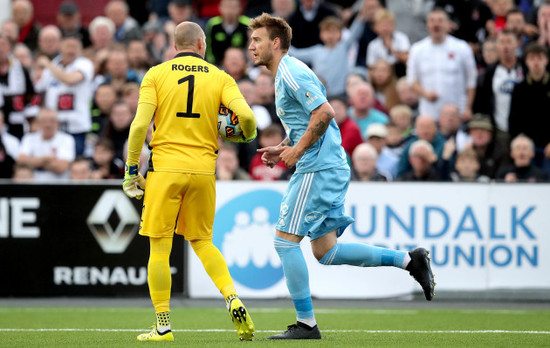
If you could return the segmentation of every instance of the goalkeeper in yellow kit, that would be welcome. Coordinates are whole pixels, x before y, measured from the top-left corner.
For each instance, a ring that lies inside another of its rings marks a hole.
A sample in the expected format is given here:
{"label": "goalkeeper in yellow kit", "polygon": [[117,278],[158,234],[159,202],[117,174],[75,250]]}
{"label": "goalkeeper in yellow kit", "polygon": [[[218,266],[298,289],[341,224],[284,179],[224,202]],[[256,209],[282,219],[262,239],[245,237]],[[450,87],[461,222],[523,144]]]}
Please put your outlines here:
{"label": "goalkeeper in yellow kit", "polygon": [[[169,261],[174,232],[184,236],[202,262],[205,269],[224,297],[231,316],[241,340],[252,340],[254,335],[254,325],[247,311],[236,293],[233,282],[222,254],[212,243],[213,225],[215,209],[215,164],[218,146],[217,117],[220,104],[224,104],[238,115],[243,133],[235,142],[248,142],[256,137],[256,121],[253,113],[231,77],[203,59],[206,48],[205,35],[200,26],[192,22],[183,22],[175,28],[175,45],[178,52],[175,58],[150,69],[142,80],[137,114],[130,128],[125,178],[123,188],[127,195],[138,198],[144,197],[140,234],[150,238],[150,256],[148,264],[148,282],[152,301],[156,311],[157,321],[152,331],[138,336],[139,341],[173,341],[170,323],[170,307],[171,277]],[[138,170],[139,158],[149,124],[154,115],[153,137],[150,144],[152,148],[145,191],[145,181]]]}

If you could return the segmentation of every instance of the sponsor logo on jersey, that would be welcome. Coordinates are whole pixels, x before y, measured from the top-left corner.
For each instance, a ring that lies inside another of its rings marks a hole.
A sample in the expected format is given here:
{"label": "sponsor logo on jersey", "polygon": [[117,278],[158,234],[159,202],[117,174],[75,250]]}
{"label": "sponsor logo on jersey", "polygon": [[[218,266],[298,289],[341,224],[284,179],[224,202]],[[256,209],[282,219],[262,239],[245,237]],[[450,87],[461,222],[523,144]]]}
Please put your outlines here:
{"label": "sponsor logo on jersey", "polygon": [[312,95],[312,93],[308,91],[306,91],[305,94],[306,98],[308,98],[305,102],[305,104],[309,106],[310,105],[319,98],[318,97],[317,95]]}

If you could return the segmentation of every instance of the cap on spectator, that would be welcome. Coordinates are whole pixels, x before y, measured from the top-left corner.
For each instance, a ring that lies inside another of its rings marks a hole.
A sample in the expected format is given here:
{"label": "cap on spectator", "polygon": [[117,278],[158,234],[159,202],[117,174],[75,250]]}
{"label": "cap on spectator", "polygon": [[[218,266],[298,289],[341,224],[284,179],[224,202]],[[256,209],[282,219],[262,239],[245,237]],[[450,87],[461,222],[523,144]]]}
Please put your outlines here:
{"label": "cap on spectator", "polygon": [[488,130],[489,131],[493,131],[494,128],[489,116],[484,114],[477,113],[473,115],[472,116],[467,126],[468,130],[472,129],[472,128]]}
{"label": "cap on spectator", "polygon": [[369,126],[366,131],[366,138],[368,139],[371,137],[375,137],[386,138],[387,134],[387,129],[385,125],[383,124],[378,123],[374,123]]}
{"label": "cap on spectator", "polygon": [[66,15],[73,15],[77,13],[78,13],[78,8],[76,4],[70,1],[66,1],[61,4],[59,8],[59,14]]}

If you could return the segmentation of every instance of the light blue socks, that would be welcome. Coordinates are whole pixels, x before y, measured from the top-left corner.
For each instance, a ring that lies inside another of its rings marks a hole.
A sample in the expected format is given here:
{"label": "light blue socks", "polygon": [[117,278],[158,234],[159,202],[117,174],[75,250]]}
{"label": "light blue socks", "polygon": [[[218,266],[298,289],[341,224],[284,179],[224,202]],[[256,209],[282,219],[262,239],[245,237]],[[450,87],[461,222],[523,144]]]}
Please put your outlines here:
{"label": "light blue socks", "polygon": [[[283,269],[286,279],[287,286],[294,304],[297,314],[297,319],[314,327],[315,322],[309,285],[309,276],[307,266],[299,243],[295,243],[275,236],[274,242],[275,248],[281,260]],[[364,267],[385,266],[393,266],[401,268],[405,268],[410,260],[408,253],[404,251],[399,251],[382,248],[359,243],[337,243],[331,250],[327,252],[319,262],[326,265],[340,265],[344,264]]]}
{"label": "light blue socks", "polygon": [[299,243],[295,243],[275,236],[274,244],[277,252],[281,260],[288,288],[296,309],[298,320],[303,319],[313,318],[314,316],[309,285],[309,276],[307,266]]}
{"label": "light blue socks", "polygon": [[359,243],[336,243],[336,245],[324,255],[324,256],[319,262],[326,265],[340,265],[344,264],[365,267],[388,266],[393,266],[401,268],[405,268],[410,260],[410,258],[407,252],[387,249]]}

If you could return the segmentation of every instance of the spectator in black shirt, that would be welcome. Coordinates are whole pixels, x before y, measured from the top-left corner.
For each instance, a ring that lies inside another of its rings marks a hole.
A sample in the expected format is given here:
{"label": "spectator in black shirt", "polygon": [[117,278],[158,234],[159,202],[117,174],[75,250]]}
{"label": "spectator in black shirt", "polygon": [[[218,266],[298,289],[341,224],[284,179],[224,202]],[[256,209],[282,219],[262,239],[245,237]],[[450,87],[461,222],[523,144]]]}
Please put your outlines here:
{"label": "spectator in black shirt", "polygon": [[207,44],[206,53],[206,60],[219,66],[222,62],[226,50],[230,47],[237,47],[243,49],[247,48],[248,40],[248,24],[250,19],[242,14],[242,9],[240,0],[222,0],[219,5],[220,15],[212,18],[207,22],[205,31]]}
{"label": "spectator in black shirt", "polygon": [[534,141],[535,147],[535,165],[546,168],[550,175],[550,75],[547,70],[548,60],[548,54],[545,47],[536,43],[532,43],[525,47],[526,64],[529,71],[524,81],[517,85],[512,94],[509,122],[509,130],[511,137],[515,137],[522,132]]}
{"label": "spectator in black shirt", "polygon": [[471,146],[475,151],[478,157],[480,164],[479,174],[484,175],[492,179],[496,178],[497,172],[499,168],[509,163],[507,147],[494,137],[494,127],[488,115],[478,114],[474,114],[468,124],[468,132],[472,139]]}
{"label": "spectator in black shirt", "polygon": [[128,137],[131,123],[133,119],[133,115],[131,114],[130,107],[124,101],[120,100],[120,101],[115,102],[111,110],[107,124],[104,130],[103,136],[109,139],[113,142],[115,154],[115,158],[123,160],[124,146]]}
{"label": "spectator in black shirt", "polygon": [[543,170],[533,165],[531,162],[534,156],[534,143],[530,138],[522,134],[520,134],[513,139],[510,147],[511,151],[510,155],[513,161],[511,165],[504,166],[500,168],[497,177],[497,179],[507,182],[544,182],[548,181],[548,174]]}
{"label": "spectator in black shirt", "polygon": [[438,181],[438,175],[433,165],[437,161],[437,157],[431,144],[424,140],[418,140],[411,144],[408,156],[410,165],[411,165],[412,169],[397,177],[397,181]]}
{"label": "spectator in black shirt", "polygon": [[319,0],[300,0],[298,7],[288,20],[288,24],[292,27],[292,45],[297,48],[303,48],[312,46],[322,43],[319,36],[320,32],[319,25],[323,19],[329,16],[336,16],[335,12],[329,7]]}
{"label": "spectator in black shirt", "polygon": [[27,0],[19,0],[13,2],[12,9],[13,20],[18,25],[19,31],[17,42],[26,44],[33,52],[36,49],[37,45],[37,40],[40,27],[34,20],[34,8],[32,3]]}
{"label": "spectator in black shirt", "polygon": [[492,19],[492,14],[490,9],[484,1],[480,0],[436,0],[434,7],[443,8],[448,15],[451,22],[451,33],[452,35],[469,43],[476,53],[480,53],[479,40],[481,34],[485,31],[485,27],[488,20]]}
{"label": "spectator in black shirt", "polygon": [[497,63],[487,68],[483,75],[479,75],[473,106],[473,112],[486,114],[490,116],[493,123],[496,127],[495,135],[503,141],[509,142],[508,127],[508,121],[510,106],[511,95],[516,84],[522,81],[525,75],[525,70],[517,56],[518,41],[515,33],[506,29],[497,34],[496,45],[499,58]]}
{"label": "spectator in black shirt", "polygon": [[104,138],[100,138],[95,145],[93,156],[93,164],[91,177],[95,179],[118,179],[124,177],[124,162],[120,159],[115,157],[113,143],[111,140]]}
{"label": "spectator in black shirt", "polygon": [[12,54],[12,47],[13,43],[0,33],[0,88],[2,92],[4,103],[2,110],[5,116],[5,123],[8,127],[9,133],[21,139],[28,126],[28,118],[34,117],[38,109],[31,106],[35,93],[33,85],[28,72]]}
{"label": "spectator in black shirt", "polygon": [[[373,29],[374,23],[374,17],[377,11],[382,8],[382,6],[379,0],[364,0],[364,1],[359,11],[366,18],[366,22],[361,36],[358,42],[357,54],[356,61],[356,66],[366,66],[367,48],[370,42],[376,38],[377,36]],[[294,46],[294,40],[293,43]]]}
{"label": "spectator in black shirt", "polygon": [[58,10],[57,19],[57,24],[61,31],[63,37],[76,37],[81,40],[83,48],[85,48],[91,45],[89,33],[87,29],[82,26],[81,22],[81,18],[79,10],[76,4],[70,1],[66,1],[61,4]]}

